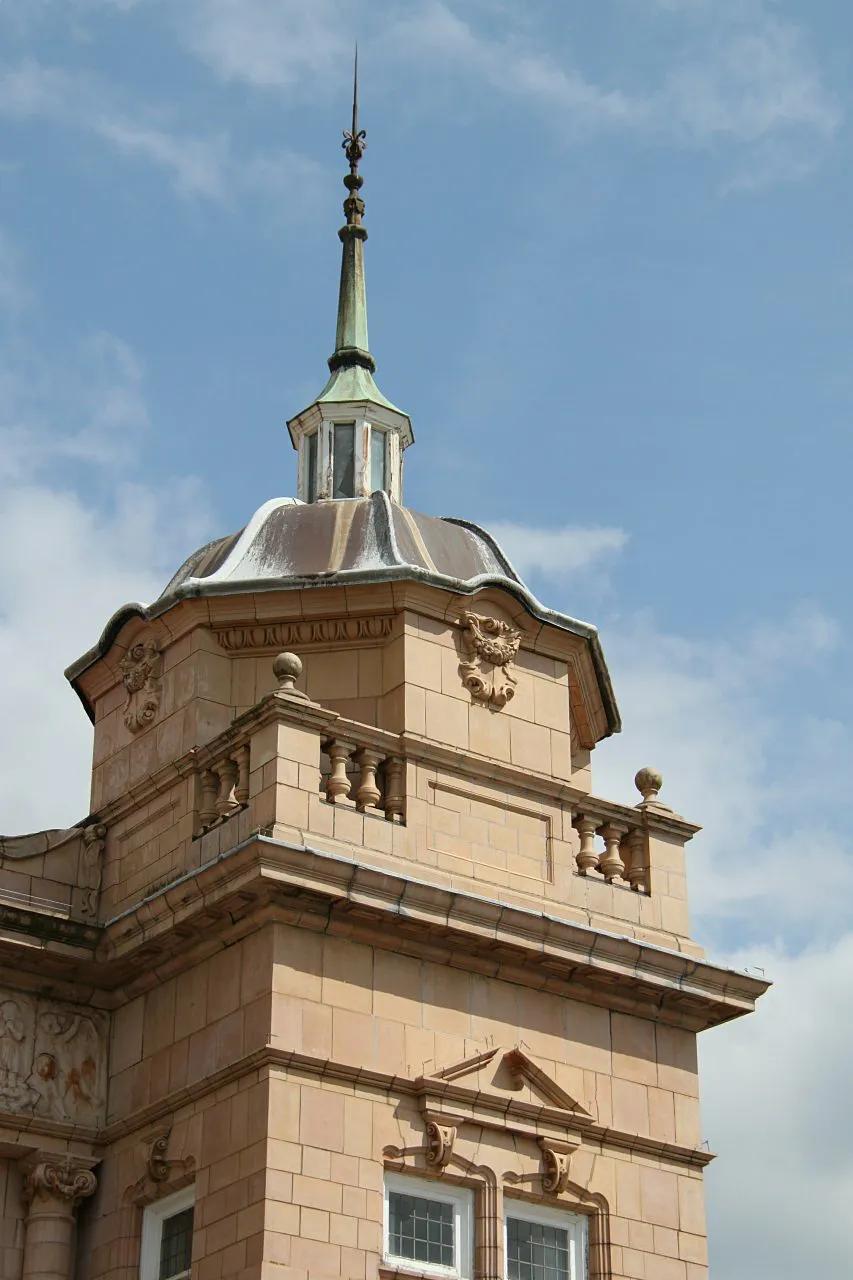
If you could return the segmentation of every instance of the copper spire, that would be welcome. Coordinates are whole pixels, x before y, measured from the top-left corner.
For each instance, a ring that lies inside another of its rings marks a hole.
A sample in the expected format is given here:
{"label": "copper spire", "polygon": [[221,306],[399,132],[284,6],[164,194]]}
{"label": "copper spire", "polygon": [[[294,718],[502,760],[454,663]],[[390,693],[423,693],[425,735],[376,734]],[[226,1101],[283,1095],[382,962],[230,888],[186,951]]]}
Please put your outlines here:
{"label": "copper spire", "polygon": [[335,351],[328,361],[331,371],[352,366],[360,366],[373,373],[376,364],[368,348],[366,294],[363,259],[363,242],[368,235],[361,221],[365,206],[359,193],[364,179],[357,170],[366,146],[366,131],[358,127],[358,51],[356,46],[351,130],[344,130],[343,148],[350,166],[350,172],[344,175],[343,181],[348,193],[343,205],[347,224],[338,231],[343,247]]}

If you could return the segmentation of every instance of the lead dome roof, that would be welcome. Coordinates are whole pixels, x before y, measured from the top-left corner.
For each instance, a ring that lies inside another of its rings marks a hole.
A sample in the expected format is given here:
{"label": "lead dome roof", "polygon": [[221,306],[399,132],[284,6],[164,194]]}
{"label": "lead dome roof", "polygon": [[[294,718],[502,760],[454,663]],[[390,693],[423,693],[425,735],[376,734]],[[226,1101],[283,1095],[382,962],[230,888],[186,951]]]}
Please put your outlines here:
{"label": "lead dome roof", "polygon": [[417,581],[469,596],[487,586],[497,586],[514,595],[534,618],[585,639],[588,645],[610,731],[619,731],[620,719],[596,627],[544,607],[527,588],[495,540],[481,527],[464,520],[426,516],[395,504],[382,490],[368,497],[304,503],[294,498],[275,498],[264,504],[241,531],[210,542],[195,552],[183,563],[153,605],[128,604],[112,616],[96,645],[65,671],[75,688],[78,677],[108,651],[124,624],[134,618],[154,620],[183,599],[335,585],[357,585],[398,580]]}

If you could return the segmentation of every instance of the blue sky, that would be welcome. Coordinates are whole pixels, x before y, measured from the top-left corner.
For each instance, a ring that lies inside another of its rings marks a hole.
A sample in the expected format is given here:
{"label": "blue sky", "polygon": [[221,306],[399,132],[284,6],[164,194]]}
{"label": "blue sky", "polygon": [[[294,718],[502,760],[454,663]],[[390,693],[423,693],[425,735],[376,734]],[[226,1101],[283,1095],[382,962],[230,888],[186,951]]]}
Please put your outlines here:
{"label": "blue sky", "polygon": [[[417,509],[477,519],[496,531],[544,601],[600,625],[626,731],[596,754],[595,790],[630,800],[633,771],[649,762],[664,770],[668,803],[706,826],[689,850],[696,931],[716,957],[765,968],[778,982],[759,1015],[705,1039],[705,1130],[722,1158],[708,1175],[714,1278],[849,1274],[852,1252],[842,1226],[853,1185],[850,1115],[833,1115],[845,1094],[853,975],[849,531],[853,338],[850,137],[853,10],[821,0],[310,0],[1,0],[0,15],[0,530],[0,662],[7,675],[0,715],[23,729],[4,744],[1,830],[65,825],[86,811],[87,725],[61,674],[124,600],[152,598],[193,545],[239,527],[266,498],[295,491],[295,461],[283,424],[321,389],[333,339],[342,197],[340,131],[347,122],[352,42],[361,41],[371,343],[383,392],[411,413],[418,442],[407,456],[406,502]],[[59,734],[70,746],[50,801],[33,780],[46,742]]]}

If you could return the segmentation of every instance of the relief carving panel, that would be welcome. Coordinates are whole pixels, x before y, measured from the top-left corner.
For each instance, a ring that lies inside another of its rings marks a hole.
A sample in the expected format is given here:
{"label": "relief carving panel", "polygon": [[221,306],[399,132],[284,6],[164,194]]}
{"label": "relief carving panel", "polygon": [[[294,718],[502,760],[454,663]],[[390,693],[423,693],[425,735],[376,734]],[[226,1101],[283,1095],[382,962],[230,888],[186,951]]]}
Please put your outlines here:
{"label": "relief carving panel", "polygon": [[107,1016],[100,1011],[89,1009],[82,1011],[71,1006],[21,993],[0,989],[0,1109],[17,1114],[29,1114],[58,1121],[93,1127],[101,1122],[105,1105]]}

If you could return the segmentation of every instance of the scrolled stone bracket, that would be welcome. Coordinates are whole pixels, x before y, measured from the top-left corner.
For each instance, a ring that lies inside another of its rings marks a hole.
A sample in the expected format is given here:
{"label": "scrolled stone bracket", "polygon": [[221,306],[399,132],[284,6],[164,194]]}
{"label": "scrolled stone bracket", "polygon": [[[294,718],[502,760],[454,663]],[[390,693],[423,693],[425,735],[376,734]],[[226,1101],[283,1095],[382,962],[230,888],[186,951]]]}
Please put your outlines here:
{"label": "scrolled stone bracket", "polygon": [[549,1194],[559,1195],[565,1191],[569,1182],[571,1156],[578,1146],[580,1142],[564,1142],[546,1138],[539,1138],[542,1161],[541,1181],[543,1190]]}
{"label": "scrolled stone bracket", "polygon": [[152,1191],[166,1183],[174,1183],[186,1178],[194,1172],[196,1163],[195,1157],[189,1156],[182,1159],[168,1159],[168,1149],[171,1136],[171,1128],[163,1128],[150,1135],[147,1142],[144,1171],[134,1184],[126,1190],[125,1197],[126,1202],[137,1202],[145,1200],[150,1197]]}
{"label": "scrolled stone bracket", "polygon": [[444,1170],[452,1157],[457,1131],[455,1126],[443,1124],[434,1119],[427,1119],[426,1128],[426,1145],[425,1160],[428,1166]]}

